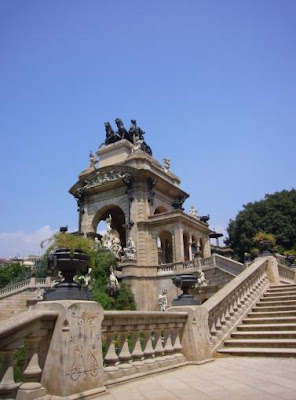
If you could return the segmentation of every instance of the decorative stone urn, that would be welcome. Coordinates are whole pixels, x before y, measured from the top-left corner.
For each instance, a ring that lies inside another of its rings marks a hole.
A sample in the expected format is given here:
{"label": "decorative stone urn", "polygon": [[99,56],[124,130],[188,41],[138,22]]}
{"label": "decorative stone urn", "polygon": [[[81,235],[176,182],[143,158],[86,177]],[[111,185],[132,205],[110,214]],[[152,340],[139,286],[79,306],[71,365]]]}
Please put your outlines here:
{"label": "decorative stone urn", "polygon": [[82,288],[80,284],[74,282],[73,278],[83,269],[87,268],[89,264],[90,256],[87,254],[79,250],[72,252],[68,249],[64,248],[58,248],[52,253],[48,255],[48,268],[60,271],[64,280],[57,284],[44,293],[44,300],[48,301],[55,300],[71,299],[72,300],[91,300],[91,294],[87,288]]}
{"label": "decorative stone urn", "polygon": [[268,256],[272,255],[272,253],[271,251],[273,246],[271,242],[269,240],[263,239],[259,241],[258,240],[257,244],[259,248],[260,251],[259,256]]}
{"label": "decorative stone urn", "polygon": [[171,302],[173,306],[195,305],[200,305],[200,300],[194,299],[193,295],[189,293],[189,290],[195,288],[195,286],[197,282],[197,277],[193,274],[179,274],[172,278],[173,283],[176,287],[181,289],[183,293]]}

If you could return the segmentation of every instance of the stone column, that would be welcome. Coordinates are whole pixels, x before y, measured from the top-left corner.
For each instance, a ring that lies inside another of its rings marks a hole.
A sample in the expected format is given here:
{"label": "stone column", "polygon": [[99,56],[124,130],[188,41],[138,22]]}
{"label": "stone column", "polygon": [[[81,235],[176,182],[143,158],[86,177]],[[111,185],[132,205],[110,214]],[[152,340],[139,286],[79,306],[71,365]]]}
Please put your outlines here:
{"label": "stone column", "polygon": [[98,303],[90,301],[64,300],[59,301],[41,302],[34,307],[35,310],[49,310],[58,311],[59,314],[51,340],[41,379],[42,384],[50,395],[71,398],[83,394],[84,397],[93,396],[105,391],[103,376],[104,375],[103,366],[101,332],[101,326],[104,312],[102,308]]}
{"label": "stone column", "polygon": [[192,240],[190,237],[189,242],[189,261],[192,261]]}
{"label": "stone column", "polygon": [[175,230],[174,231],[174,241],[175,245],[174,262],[183,262],[184,260],[184,245],[183,234],[183,230],[181,226],[176,226]]}

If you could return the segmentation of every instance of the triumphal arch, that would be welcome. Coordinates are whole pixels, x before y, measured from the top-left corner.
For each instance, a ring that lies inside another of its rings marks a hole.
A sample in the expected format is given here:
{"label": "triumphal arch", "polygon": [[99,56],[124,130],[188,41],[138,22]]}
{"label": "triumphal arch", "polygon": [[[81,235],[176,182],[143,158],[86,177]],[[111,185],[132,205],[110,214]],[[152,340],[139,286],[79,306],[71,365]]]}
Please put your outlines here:
{"label": "triumphal arch", "polygon": [[180,179],[170,169],[170,159],[164,159],[162,164],[154,158],[151,149],[145,141],[144,132],[137,126],[136,121],[132,119],[130,128],[127,130],[120,119],[116,119],[116,131],[109,123],[105,124],[106,136],[104,142],[95,154],[90,153],[90,163],[88,168],[80,173],[78,180],[69,191],[77,200],[79,215],[79,233],[105,240],[96,229],[102,220],[107,222],[107,234],[113,235],[112,244],[119,259],[120,277],[131,285],[140,309],[156,309],[158,294],[164,289],[168,290],[168,297],[175,297],[176,289],[172,284],[169,274],[165,275],[166,265],[169,272],[171,265],[193,260],[198,257],[210,257],[210,230],[205,217],[199,217],[193,206],[188,214],[184,212],[183,203],[190,196],[180,188]]}

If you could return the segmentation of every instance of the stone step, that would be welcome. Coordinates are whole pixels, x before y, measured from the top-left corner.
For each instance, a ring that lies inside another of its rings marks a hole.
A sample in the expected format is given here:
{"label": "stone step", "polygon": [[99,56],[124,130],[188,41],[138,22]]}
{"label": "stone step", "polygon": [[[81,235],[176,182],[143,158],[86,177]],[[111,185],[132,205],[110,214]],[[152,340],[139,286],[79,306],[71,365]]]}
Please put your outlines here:
{"label": "stone step", "polygon": [[252,312],[248,314],[248,318],[252,318],[279,317],[296,317],[296,309],[295,311],[291,310],[286,310],[288,311],[272,311],[264,312],[260,311]]}
{"label": "stone step", "polygon": [[223,354],[235,355],[240,356],[263,356],[268,357],[266,356],[275,357],[295,357],[296,355],[296,349],[294,348],[289,349],[281,348],[257,348],[239,347],[235,347],[231,348],[229,347],[227,348],[222,348],[218,350],[218,353]]}
{"label": "stone step", "polygon": [[237,329],[239,331],[280,331],[296,331],[296,324],[292,323],[274,324],[253,324],[249,323],[251,324],[243,324],[238,326]]}
{"label": "stone step", "polygon": [[284,284],[280,285],[270,285],[270,287],[266,290],[268,291],[279,290],[296,289],[296,284]]}
{"label": "stone step", "polygon": [[283,297],[261,297],[260,300],[261,305],[262,303],[271,302],[275,302],[279,303],[289,301],[296,301],[296,296],[287,296]]}
{"label": "stone step", "polygon": [[250,318],[246,317],[242,322],[245,324],[275,324],[292,323],[296,323],[296,317],[276,317]]}
{"label": "stone step", "polygon": [[263,302],[261,298],[260,301],[255,305],[258,307],[272,306],[283,305],[296,305],[296,299],[294,300],[272,300],[272,301],[267,299],[267,300],[264,301]]}
{"label": "stone step", "polygon": [[257,305],[252,308],[252,312],[260,312],[279,311],[296,311],[296,304],[294,305],[283,305],[281,304],[277,306],[266,306],[260,305],[262,306],[257,306]]}
{"label": "stone step", "polygon": [[262,297],[263,299],[268,298],[275,297],[283,299],[281,298],[283,298],[296,296],[296,291],[286,291],[284,292],[280,292],[264,293],[264,295]]}
{"label": "stone step", "polygon": [[296,340],[294,339],[281,339],[283,338],[278,339],[274,338],[270,339],[259,339],[255,338],[257,339],[229,339],[224,341],[224,346],[229,347],[249,347],[274,348],[296,348]]}
{"label": "stone step", "polygon": [[281,338],[286,339],[296,339],[296,329],[295,331],[291,330],[274,331],[271,330],[267,331],[258,331],[254,330],[246,331],[237,331],[232,333],[231,335],[231,339],[250,339],[254,338],[259,339],[277,339]]}

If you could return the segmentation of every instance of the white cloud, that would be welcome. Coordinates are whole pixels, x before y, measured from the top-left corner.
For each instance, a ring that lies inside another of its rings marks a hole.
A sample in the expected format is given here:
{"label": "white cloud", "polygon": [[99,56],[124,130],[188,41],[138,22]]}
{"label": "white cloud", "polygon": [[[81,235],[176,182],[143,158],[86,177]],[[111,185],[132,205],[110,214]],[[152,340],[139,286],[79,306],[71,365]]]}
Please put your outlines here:
{"label": "white cloud", "polygon": [[34,254],[38,255],[43,253],[45,251],[40,247],[40,243],[44,240],[49,238],[53,235],[56,230],[52,230],[50,226],[46,225],[48,226],[44,226],[38,230],[31,232],[18,231],[14,232],[4,233],[0,233],[0,258],[6,258],[18,256],[26,256],[30,254]]}

